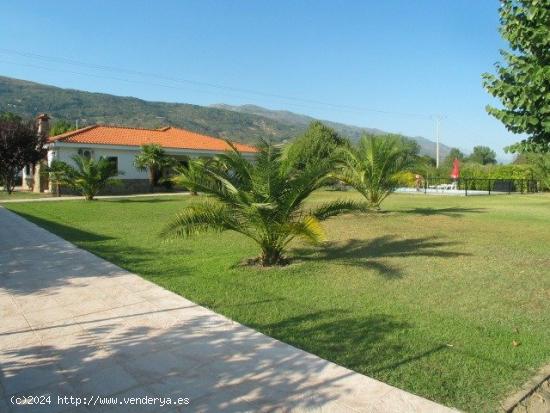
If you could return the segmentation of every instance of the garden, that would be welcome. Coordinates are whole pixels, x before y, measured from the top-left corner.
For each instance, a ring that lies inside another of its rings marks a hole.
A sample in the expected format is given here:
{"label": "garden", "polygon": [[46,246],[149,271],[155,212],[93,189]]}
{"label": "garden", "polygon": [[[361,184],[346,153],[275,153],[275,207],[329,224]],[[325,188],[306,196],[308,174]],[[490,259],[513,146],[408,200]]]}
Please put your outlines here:
{"label": "garden", "polygon": [[[163,243],[158,233],[185,207],[206,201],[204,196],[170,197],[4,204],[9,209],[85,249],[252,328],[364,374],[450,406],[469,411],[494,411],[507,395],[514,392],[544,364],[550,362],[549,293],[550,196],[541,194],[469,198],[431,197],[395,194],[385,199],[382,212],[346,214],[322,222],[327,241],[315,246],[296,239],[288,245],[289,265],[266,267],[250,265],[242,259],[258,256],[257,243],[236,232],[207,233]],[[363,202],[359,193],[320,189],[307,200],[303,208],[313,209],[337,200]]]}

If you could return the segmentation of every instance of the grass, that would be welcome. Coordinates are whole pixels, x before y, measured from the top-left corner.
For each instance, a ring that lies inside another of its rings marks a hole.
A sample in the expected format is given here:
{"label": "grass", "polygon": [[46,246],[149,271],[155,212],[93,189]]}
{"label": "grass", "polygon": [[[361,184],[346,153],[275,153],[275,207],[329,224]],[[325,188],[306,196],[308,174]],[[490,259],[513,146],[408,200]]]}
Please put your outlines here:
{"label": "grass", "polygon": [[[238,266],[242,259],[257,254],[255,246],[238,234],[209,235],[168,243],[159,243],[158,232],[192,197],[143,198],[115,200],[4,204],[11,210],[88,250],[188,298],[260,331],[359,372],[447,405],[470,411],[495,411],[502,400],[528,379],[536,369],[550,361],[550,197],[541,195],[474,197],[438,197],[406,195],[393,195],[383,205],[383,213],[334,218],[325,223],[330,241],[322,247],[293,246],[294,263],[288,267],[268,270]],[[340,196],[355,197],[353,193],[319,192],[311,200],[317,202]]]}

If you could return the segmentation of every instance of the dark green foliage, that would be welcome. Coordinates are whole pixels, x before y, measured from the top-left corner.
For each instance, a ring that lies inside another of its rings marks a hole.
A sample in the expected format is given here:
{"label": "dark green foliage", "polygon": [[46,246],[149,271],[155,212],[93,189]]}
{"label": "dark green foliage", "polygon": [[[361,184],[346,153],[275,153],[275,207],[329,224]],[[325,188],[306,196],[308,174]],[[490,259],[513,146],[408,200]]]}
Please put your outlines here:
{"label": "dark green foliage", "polygon": [[475,146],[471,155],[466,159],[470,162],[477,163],[482,165],[493,164],[497,164],[496,157],[496,153],[490,148],[486,146]]}
{"label": "dark green foliage", "polygon": [[452,167],[454,160],[457,159],[462,162],[466,157],[464,153],[458,149],[456,148],[452,148],[447,156],[444,160],[443,163],[443,167],[446,168]]}
{"label": "dark green foliage", "polygon": [[335,130],[324,125],[322,122],[314,121],[309,126],[305,133],[300,136],[290,145],[286,149],[286,158],[298,168],[306,168],[313,162],[318,162],[319,159],[327,159],[331,158],[335,155],[337,148],[346,146],[349,142],[340,136]]}
{"label": "dark green foliage", "polygon": [[46,155],[46,151],[44,147],[48,138],[44,134],[39,135],[36,124],[31,121],[23,121],[20,117],[9,114],[4,114],[0,119],[0,176],[5,188],[8,193],[12,192],[15,186],[17,175],[26,165],[33,164],[42,160]]}
{"label": "dark green foliage", "polygon": [[527,134],[528,138],[508,148],[513,152],[544,152],[550,150],[550,0],[502,0],[500,10],[501,34],[508,42],[511,50],[501,50],[501,54],[507,65],[496,64],[497,75],[483,73],[484,85],[489,93],[501,101],[503,109],[487,106],[487,111],[501,121],[513,133]]}

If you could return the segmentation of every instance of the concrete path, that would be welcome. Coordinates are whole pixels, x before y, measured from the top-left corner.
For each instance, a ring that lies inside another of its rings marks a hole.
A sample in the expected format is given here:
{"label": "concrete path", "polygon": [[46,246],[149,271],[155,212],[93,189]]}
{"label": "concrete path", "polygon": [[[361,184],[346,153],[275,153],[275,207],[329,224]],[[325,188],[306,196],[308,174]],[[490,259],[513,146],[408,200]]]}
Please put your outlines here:
{"label": "concrete path", "polygon": [[[72,200],[84,200],[84,196],[62,196],[60,197],[49,196],[45,197],[29,198],[0,199],[0,204],[5,203],[37,202],[63,201]],[[94,197],[97,199],[122,199],[126,198],[147,197],[179,196],[186,196],[190,195],[190,192],[162,192],[158,193],[147,193],[141,194],[119,195],[101,195]]]}
{"label": "concrete path", "polygon": [[[263,335],[185,299],[78,248],[0,207],[0,412],[50,412],[73,411],[127,412],[310,411],[337,412],[451,412],[448,408],[351,371]],[[13,405],[26,400],[44,404]],[[45,396],[27,400],[26,396]]]}

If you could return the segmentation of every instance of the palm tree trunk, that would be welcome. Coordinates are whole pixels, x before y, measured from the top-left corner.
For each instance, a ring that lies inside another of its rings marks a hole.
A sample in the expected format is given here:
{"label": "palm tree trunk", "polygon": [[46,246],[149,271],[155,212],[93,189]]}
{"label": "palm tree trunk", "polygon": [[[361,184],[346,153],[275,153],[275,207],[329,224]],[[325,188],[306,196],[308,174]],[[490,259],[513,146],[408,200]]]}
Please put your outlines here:
{"label": "palm tree trunk", "polygon": [[282,264],[283,262],[282,250],[278,248],[270,247],[263,247],[262,250],[262,254],[260,259],[262,266],[270,266]]}

